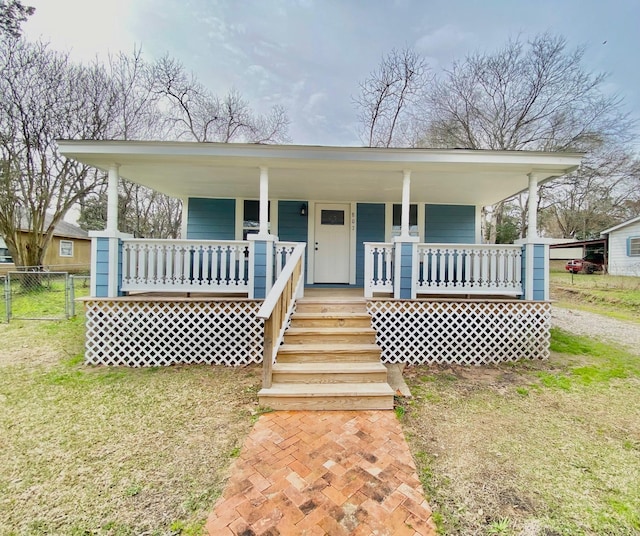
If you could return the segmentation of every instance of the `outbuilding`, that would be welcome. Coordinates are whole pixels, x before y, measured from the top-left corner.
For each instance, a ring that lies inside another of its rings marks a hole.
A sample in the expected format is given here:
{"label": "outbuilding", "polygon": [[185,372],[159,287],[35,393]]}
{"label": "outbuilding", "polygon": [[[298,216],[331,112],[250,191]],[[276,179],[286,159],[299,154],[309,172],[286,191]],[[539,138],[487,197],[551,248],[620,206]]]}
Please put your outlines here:
{"label": "outbuilding", "polygon": [[640,276],[640,216],[629,220],[609,229],[602,231],[601,235],[608,238],[608,272],[612,275]]}

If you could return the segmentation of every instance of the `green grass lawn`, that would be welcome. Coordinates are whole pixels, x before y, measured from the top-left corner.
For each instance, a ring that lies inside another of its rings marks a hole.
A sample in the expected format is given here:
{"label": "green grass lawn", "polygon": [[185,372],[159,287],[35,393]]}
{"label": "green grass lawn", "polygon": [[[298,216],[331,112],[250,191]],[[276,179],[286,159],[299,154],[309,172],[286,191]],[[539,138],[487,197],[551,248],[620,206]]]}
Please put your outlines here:
{"label": "green grass lawn", "polygon": [[[198,535],[225,483],[230,465],[255,420],[261,369],[196,366],[139,369],[92,367],[82,364],[84,327],[82,315],[68,321],[15,321],[0,326],[0,530],[0,535]],[[553,330],[551,360],[478,367],[438,366],[409,368],[404,372],[415,398],[400,401],[397,409],[442,535],[556,536],[561,535],[640,535],[640,357],[618,347]],[[607,280],[584,275],[584,292],[599,292]],[[634,283],[626,279],[614,285],[633,296]],[[599,307],[615,308],[607,301]]]}
{"label": "green grass lawn", "polygon": [[550,277],[551,296],[561,305],[567,307],[575,307],[596,312],[617,318],[628,320],[640,321],[640,278],[627,276],[615,276],[599,274],[578,274],[572,275],[566,272],[551,272]]}
{"label": "green grass lawn", "polygon": [[[35,274],[39,278],[36,284],[26,284],[30,281],[23,282],[20,278],[27,276],[35,277],[33,273],[21,273],[11,280],[10,290],[11,294],[11,317],[17,319],[63,319],[72,314],[71,307],[71,291],[67,286],[64,276],[44,272]],[[73,297],[77,298],[89,295],[89,283],[88,278],[78,277],[73,280]],[[2,315],[2,322],[6,321],[4,306],[0,306]],[[81,309],[80,304],[75,305]]]}
{"label": "green grass lawn", "polygon": [[83,328],[81,317],[70,321],[50,322],[15,322],[0,326],[0,340],[5,341],[0,356],[0,535],[135,535],[200,534],[205,520],[228,475],[228,468],[254,421],[260,370],[254,367],[239,369],[201,366],[137,369],[89,367],[82,364]]}
{"label": "green grass lawn", "polygon": [[552,337],[552,359],[542,362],[526,362],[479,368],[457,367],[414,367],[405,372],[414,397],[405,407],[403,425],[442,535],[451,535],[636,535],[640,533],[640,357],[613,346],[554,330]]}

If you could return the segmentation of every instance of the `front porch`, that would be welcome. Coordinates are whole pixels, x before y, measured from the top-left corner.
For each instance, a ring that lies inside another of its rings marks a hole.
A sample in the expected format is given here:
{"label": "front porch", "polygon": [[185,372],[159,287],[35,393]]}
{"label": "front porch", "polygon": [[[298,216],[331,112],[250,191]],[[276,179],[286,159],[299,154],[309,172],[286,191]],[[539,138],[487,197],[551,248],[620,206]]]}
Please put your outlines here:
{"label": "front porch", "polygon": [[[62,141],[62,153],[109,173],[107,225],[105,231],[93,233],[91,298],[87,298],[87,362],[98,364],[140,366],[204,363],[238,366],[261,362],[264,372],[260,400],[272,407],[341,408],[391,408],[394,394],[381,376],[380,363],[440,363],[481,364],[522,359],[543,359],[549,355],[548,248],[536,235],[537,185],[576,168],[582,156],[568,153],[284,146],[145,142],[100,142]],[[118,181],[120,176],[184,200],[182,240],[136,239],[118,232]],[[482,244],[482,208],[528,189],[528,237],[521,246]],[[316,284],[340,284],[351,296],[310,297]]]}

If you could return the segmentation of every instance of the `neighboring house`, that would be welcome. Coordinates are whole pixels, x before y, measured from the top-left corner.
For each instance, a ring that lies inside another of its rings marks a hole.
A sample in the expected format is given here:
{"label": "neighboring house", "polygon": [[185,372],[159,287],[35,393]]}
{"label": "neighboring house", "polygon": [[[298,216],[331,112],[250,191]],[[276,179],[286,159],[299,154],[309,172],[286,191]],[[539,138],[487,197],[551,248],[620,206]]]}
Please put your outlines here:
{"label": "neighboring house", "polygon": [[[52,238],[43,260],[43,267],[48,270],[71,271],[84,271],[88,269],[91,261],[91,240],[87,232],[79,227],[65,221],[61,221],[55,226]],[[4,241],[0,237],[0,271],[5,272],[15,270],[15,266]],[[28,233],[28,224],[24,219],[20,232]],[[51,223],[51,216],[47,215],[45,221],[46,227]]]}
{"label": "neighboring house", "polygon": [[0,265],[5,264],[13,263],[13,261],[10,255],[9,256],[9,251],[2,237],[0,237]]}
{"label": "neighboring house", "polygon": [[[329,337],[336,344],[357,333],[367,341],[367,330],[375,329],[374,363],[446,363],[479,364],[526,358],[546,358],[549,354],[550,307],[548,291],[548,246],[532,234],[523,245],[482,245],[481,227],[482,209],[524,190],[530,191],[529,229],[536,231],[537,185],[576,169],[583,156],[571,153],[296,146],[178,142],[59,141],[61,154],[109,173],[109,213],[106,231],[93,233],[92,297],[87,300],[87,362],[138,366],[195,363],[239,365],[262,361],[264,369],[260,402],[271,407],[345,407],[336,402],[317,402],[334,390],[335,374],[357,370],[372,345],[361,344],[336,348],[319,345]],[[137,240],[117,230],[117,185],[119,176],[183,200],[182,240]],[[344,296],[317,303],[302,294],[329,287],[343,291]],[[349,384],[341,392],[368,393],[367,383]],[[373,395],[352,407],[377,407]],[[321,384],[307,393],[294,382]],[[317,364],[323,354],[340,362]],[[393,393],[386,393],[384,408],[393,404]],[[268,397],[289,397],[290,406]],[[363,312],[366,326],[355,323]],[[332,327],[316,327],[327,320]]]}
{"label": "neighboring house", "polygon": [[622,223],[609,229],[602,231],[601,235],[608,238],[608,272],[612,275],[640,276],[640,216]]}

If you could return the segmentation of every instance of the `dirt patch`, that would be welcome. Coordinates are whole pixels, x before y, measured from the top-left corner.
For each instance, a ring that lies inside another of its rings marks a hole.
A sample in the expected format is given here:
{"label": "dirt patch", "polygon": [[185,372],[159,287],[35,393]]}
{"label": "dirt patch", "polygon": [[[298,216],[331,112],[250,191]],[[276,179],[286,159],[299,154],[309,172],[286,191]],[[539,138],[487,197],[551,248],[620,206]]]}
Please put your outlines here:
{"label": "dirt patch", "polygon": [[0,340],[9,342],[0,350],[0,367],[13,365],[26,366],[52,365],[58,362],[61,356],[68,355],[71,348],[77,349],[83,343],[77,340],[69,341],[62,341],[53,337],[47,338],[45,343],[42,337],[39,321],[15,321],[9,324],[0,324]]}

